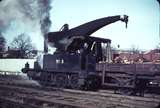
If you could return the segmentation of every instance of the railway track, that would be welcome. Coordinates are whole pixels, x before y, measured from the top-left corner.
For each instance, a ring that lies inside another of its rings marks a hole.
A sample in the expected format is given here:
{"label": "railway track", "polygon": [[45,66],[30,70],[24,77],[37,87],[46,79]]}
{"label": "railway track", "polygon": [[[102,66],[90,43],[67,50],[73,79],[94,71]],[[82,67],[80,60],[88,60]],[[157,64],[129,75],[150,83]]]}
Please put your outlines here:
{"label": "railway track", "polygon": [[[34,108],[42,107],[46,106],[46,108],[48,107],[48,105],[53,107],[55,104],[60,106],[58,108],[64,107],[71,108],[102,108],[100,102],[100,100],[97,100],[93,98],[87,96],[83,96],[83,94],[79,92],[69,91],[61,89],[57,90],[59,89],[51,90],[47,89],[39,90],[39,88],[20,87],[16,86],[6,85],[2,85],[0,88],[1,88],[0,93],[1,94],[0,99],[4,101],[13,101],[14,103],[16,102],[21,105],[26,105],[29,107],[36,107]],[[107,106],[108,108],[112,106],[108,104]]]}
{"label": "railway track", "polygon": [[84,91],[76,90],[64,89],[47,87],[33,86],[18,84],[13,84],[13,82],[7,82],[1,81],[0,84],[1,84],[0,89],[0,105],[2,106],[6,106],[8,105],[8,107],[2,107],[5,108],[10,108],[9,106],[13,106],[11,108],[19,108],[17,107],[24,108],[157,108],[160,103],[160,96],[144,97],[127,96],[115,94],[111,93],[113,92],[102,91],[98,92]]}

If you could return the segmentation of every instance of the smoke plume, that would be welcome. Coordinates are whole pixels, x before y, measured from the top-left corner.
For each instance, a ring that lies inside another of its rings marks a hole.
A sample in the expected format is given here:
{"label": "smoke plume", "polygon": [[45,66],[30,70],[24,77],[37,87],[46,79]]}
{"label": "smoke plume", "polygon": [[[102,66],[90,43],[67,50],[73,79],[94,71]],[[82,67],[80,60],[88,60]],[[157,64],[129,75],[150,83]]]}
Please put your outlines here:
{"label": "smoke plume", "polygon": [[[33,35],[42,35],[44,36],[49,30],[51,23],[50,18],[50,14],[49,12],[51,8],[51,0],[4,0],[0,1],[0,32],[3,33],[11,32],[12,30],[13,34],[15,31],[19,31],[19,33],[23,33],[25,32],[30,35],[31,34],[32,34],[31,38],[32,37],[36,39]],[[40,36],[36,37],[38,38]]]}

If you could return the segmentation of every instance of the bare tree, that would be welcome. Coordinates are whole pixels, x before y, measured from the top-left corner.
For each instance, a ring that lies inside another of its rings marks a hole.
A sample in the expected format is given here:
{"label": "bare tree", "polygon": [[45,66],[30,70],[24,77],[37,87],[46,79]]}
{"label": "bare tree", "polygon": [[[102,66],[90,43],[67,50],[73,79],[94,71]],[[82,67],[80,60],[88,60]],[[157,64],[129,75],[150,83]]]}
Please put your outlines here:
{"label": "bare tree", "polygon": [[4,37],[3,37],[1,33],[0,34],[0,57],[2,57],[2,54],[5,50],[6,45],[6,41]]}
{"label": "bare tree", "polygon": [[29,58],[31,53],[34,52],[32,51],[36,49],[35,48],[32,43],[30,37],[26,34],[22,33],[24,34],[21,34],[14,38],[12,42],[10,47],[15,50],[19,50],[20,51],[20,55],[21,57],[19,58]]}
{"label": "bare tree", "polygon": [[160,42],[157,46],[156,44],[156,49],[160,49]]}
{"label": "bare tree", "polygon": [[130,50],[131,52],[131,53],[135,54],[139,54],[140,53],[140,49],[134,45],[132,45]]}

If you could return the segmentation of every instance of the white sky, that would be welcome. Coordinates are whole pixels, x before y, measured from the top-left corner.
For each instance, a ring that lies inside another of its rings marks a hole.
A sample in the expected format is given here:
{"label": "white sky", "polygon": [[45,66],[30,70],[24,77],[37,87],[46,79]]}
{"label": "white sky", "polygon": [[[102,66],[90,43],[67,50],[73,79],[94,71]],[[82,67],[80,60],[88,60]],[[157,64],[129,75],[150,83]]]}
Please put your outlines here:
{"label": "white sky", "polygon": [[[52,3],[52,8],[50,12],[51,16],[52,25],[50,31],[59,31],[63,24],[68,23],[70,28],[72,28],[80,25],[87,22],[100,18],[117,15],[123,15],[125,14],[129,16],[128,28],[126,30],[125,25],[125,24],[120,21],[116,22],[105,27],[92,34],[94,36],[106,38],[108,38],[112,40],[112,44],[115,48],[119,44],[121,49],[128,49],[132,47],[133,46],[137,47],[140,49],[146,49],[148,50],[156,48],[156,46],[160,41],[160,8],[158,3],[157,0],[53,0]],[[28,33],[31,37],[33,42],[39,50],[43,50],[43,36],[41,36],[40,32],[34,31],[30,31],[30,28],[34,28],[31,26],[25,26],[25,23],[18,23],[15,21],[13,21],[8,29],[4,35],[8,38],[8,42],[9,44],[11,40],[12,42],[13,37],[19,35],[19,34],[24,32]]]}
{"label": "white sky", "polygon": [[112,45],[116,47],[119,43],[121,49],[126,49],[131,48],[134,44],[134,46],[139,48],[140,49],[151,49],[155,48],[158,43],[160,43],[160,36],[159,32],[160,26],[159,28],[160,20],[160,10],[158,2],[155,0],[64,0],[54,0],[52,3],[51,17],[52,23],[51,31],[58,31],[64,23],[68,23],[70,28],[72,28],[81,24],[100,18],[108,16],[120,15],[124,15],[125,14],[129,16],[128,28],[126,30],[125,25],[125,23],[120,22],[120,21],[113,24],[111,24],[105,27],[93,34],[93,36],[103,37],[104,38],[108,38],[112,40]]}

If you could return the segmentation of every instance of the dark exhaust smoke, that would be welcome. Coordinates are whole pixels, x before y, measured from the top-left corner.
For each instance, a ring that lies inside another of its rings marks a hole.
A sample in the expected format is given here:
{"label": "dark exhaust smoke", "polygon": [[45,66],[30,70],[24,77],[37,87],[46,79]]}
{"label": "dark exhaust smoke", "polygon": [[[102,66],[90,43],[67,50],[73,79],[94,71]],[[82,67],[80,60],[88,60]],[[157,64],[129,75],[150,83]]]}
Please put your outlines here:
{"label": "dark exhaust smoke", "polygon": [[[50,17],[50,13],[49,13],[51,9],[51,0],[1,0],[0,3],[0,32],[2,33],[11,32],[10,27],[14,28],[15,32],[17,30],[22,30],[22,33],[24,33],[24,29],[28,35],[30,33],[32,34],[36,33],[36,34],[45,36],[46,32],[47,34],[51,25]],[[35,35],[31,36],[34,37],[34,36]]]}

